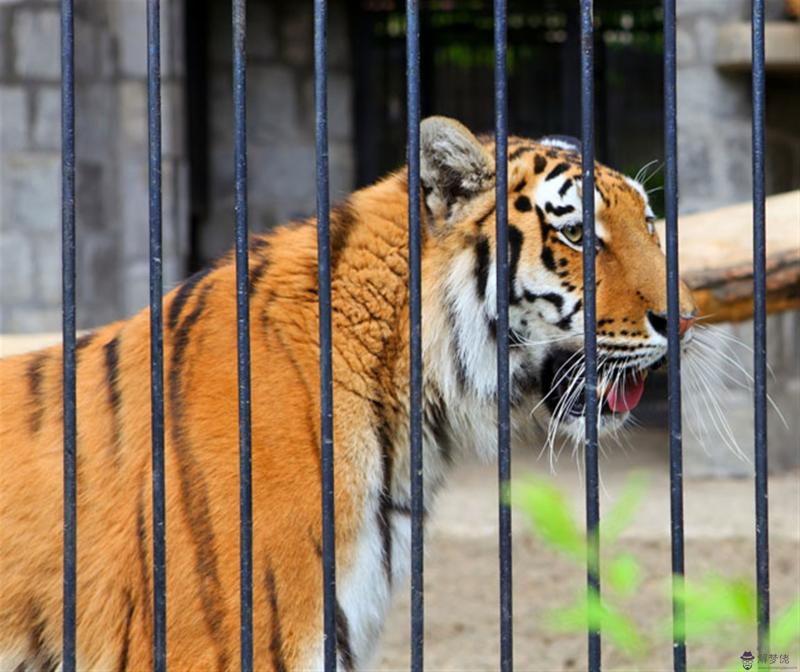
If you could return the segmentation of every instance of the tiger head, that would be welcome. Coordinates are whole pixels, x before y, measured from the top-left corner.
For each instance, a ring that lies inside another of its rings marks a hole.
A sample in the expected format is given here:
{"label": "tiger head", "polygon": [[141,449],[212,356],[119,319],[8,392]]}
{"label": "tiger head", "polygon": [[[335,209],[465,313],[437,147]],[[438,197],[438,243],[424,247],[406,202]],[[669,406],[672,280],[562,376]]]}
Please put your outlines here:
{"label": "tiger head", "polygon": [[[558,429],[577,438],[584,435],[583,277],[581,179],[580,147],[577,141],[559,137],[534,141],[513,137],[508,142],[508,184],[510,392],[512,408],[531,415],[553,436]],[[496,351],[497,326],[495,256],[496,243],[495,150],[493,139],[479,140],[460,123],[443,117],[426,118],[421,127],[421,177],[429,235],[427,263],[436,265],[442,332],[449,336],[437,352],[441,377],[453,393],[485,401],[496,398]],[[666,259],[661,250],[648,197],[641,184],[605,166],[595,165],[596,296],[599,416],[601,433],[620,427],[642,397],[648,372],[664,363],[667,353]],[[684,344],[690,340],[696,311],[689,288],[680,283],[680,333]]]}

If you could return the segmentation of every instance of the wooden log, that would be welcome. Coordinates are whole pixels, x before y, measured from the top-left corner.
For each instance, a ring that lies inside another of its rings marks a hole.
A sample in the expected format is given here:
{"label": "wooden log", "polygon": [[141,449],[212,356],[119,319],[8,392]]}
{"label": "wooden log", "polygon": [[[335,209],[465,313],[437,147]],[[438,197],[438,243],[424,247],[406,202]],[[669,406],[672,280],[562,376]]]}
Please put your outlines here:
{"label": "wooden log", "polygon": [[[752,204],[748,202],[701,213],[684,216],[679,219],[679,260],[681,276],[693,290],[700,314],[706,322],[732,322],[746,320],[752,318],[753,304],[752,232]],[[766,202],[767,236],[767,309],[770,313],[800,308],[800,190],[768,197]],[[657,224],[663,247],[664,235],[664,224],[662,220]]]}

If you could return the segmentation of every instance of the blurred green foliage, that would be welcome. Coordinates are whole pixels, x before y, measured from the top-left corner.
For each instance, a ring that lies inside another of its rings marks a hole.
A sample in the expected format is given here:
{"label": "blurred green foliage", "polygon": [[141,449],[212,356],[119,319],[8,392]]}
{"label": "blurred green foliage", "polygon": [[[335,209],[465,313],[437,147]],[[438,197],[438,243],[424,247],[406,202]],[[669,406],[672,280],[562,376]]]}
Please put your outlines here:
{"label": "blurred green foliage", "polygon": [[[582,591],[569,606],[553,609],[547,616],[547,626],[556,632],[584,632],[588,629],[600,630],[605,640],[629,657],[640,660],[657,641],[671,641],[673,635],[689,643],[719,640],[724,645],[738,635],[740,641],[746,641],[756,621],[756,594],[753,584],[746,580],[710,575],[699,581],[690,581],[678,576],[673,577],[672,587],[676,603],[683,606],[684,618],[674,623],[664,623],[654,632],[645,632],[626,612],[624,600],[636,592],[643,579],[642,566],[634,556],[622,549],[620,536],[630,524],[646,489],[646,480],[641,476],[634,476],[628,482],[601,524],[600,533],[602,560],[591,556],[583,528],[577,521],[565,495],[551,482],[537,476],[517,483],[509,490],[511,502],[526,516],[536,537],[572,562],[586,565],[591,572],[599,569],[603,590],[602,597],[594,590]],[[769,636],[771,651],[786,651],[800,641],[800,598],[773,619]],[[731,670],[741,669],[740,660],[731,661]],[[669,585],[664,592],[669,595]]]}

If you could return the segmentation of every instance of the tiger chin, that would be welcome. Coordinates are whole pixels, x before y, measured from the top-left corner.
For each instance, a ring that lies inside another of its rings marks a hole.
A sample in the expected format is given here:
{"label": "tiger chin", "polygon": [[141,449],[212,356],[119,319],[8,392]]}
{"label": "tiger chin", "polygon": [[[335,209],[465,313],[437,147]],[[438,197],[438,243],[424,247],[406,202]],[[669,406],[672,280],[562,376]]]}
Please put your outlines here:
{"label": "tiger chin", "polygon": [[[495,259],[495,148],[491,138],[479,139],[457,121],[433,116],[421,124],[424,474],[426,511],[458,455],[470,450],[491,457],[496,445],[496,338],[508,338],[513,433],[521,441],[535,425],[578,436],[584,423],[580,148],[568,138],[508,138],[509,332],[497,334]],[[409,440],[408,181],[403,168],[349,198],[331,212],[331,246],[337,580],[337,641],[340,670],[368,668],[392,597],[407,575],[410,537]],[[251,238],[249,276],[252,373],[254,645],[255,669],[281,671],[323,668],[317,255],[314,219]],[[239,662],[239,526],[235,268],[230,254],[173,289],[164,299],[167,592],[167,662],[171,670],[229,670]],[[77,351],[78,495],[77,663],[80,669],[142,670],[152,667],[152,549],[149,316],[145,310],[129,319],[100,328],[79,339]],[[0,361],[0,549],[0,669],[53,669],[60,663],[62,563],[61,347]],[[597,319],[601,434],[619,427],[641,398],[647,372],[666,357],[665,260],[658,243],[646,194],[640,184],[600,164],[596,165]],[[688,341],[695,310],[688,288],[680,285],[681,335]]]}

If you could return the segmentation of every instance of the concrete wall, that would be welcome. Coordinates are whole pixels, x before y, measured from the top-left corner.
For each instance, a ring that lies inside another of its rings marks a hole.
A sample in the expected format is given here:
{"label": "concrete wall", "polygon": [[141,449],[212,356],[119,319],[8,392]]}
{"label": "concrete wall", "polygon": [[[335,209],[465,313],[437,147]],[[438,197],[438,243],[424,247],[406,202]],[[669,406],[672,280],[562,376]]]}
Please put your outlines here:
{"label": "concrete wall", "polygon": [[[717,66],[717,40],[720,27],[729,22],[749,22],[750,0],[677,0],[679,177],[680,209],[683,214],[750,200],[752,196],[751,80],[749,72],[730,73]],[[750,460],[753,453],[753,396],[747,376],[752,375],[752,321],[733,325],[718,325],[717,352],[704,358],[709,389],[688,386],[684,400],[684,456],[686,472],[691,475],[751,475],[753,465],[735,456],[712,419],[716,406],[724,418],[716,423],[727,422],[738,446]],[[768,421],[771,468],[777,471],[800,462],[797,439],[800,426],[800,316],[795,312],[768,317],[768,360],[775,374],[769,380],[769,392],[778,410],[770,406]],[[767,193],[778,193],[800,188],[800,90],[797,73],[778,75],[767,73],[766,170]],[[767,0],[767,20],[783,20],[783,3],[779,0]]]}
{"label": "concrete wall", "polygon": [[[717,66],[717,42],[720,27],[730,22],[749,21],[750,0],[678,0],[676,7],[678,24],[677,38],[678,84],[679,182],[681,211],[686,213],[700,211],[748,200],[752,192],[751,165],[751,81],[749,72],[731,73]],[[800,116],[797,112],[800,101],[800,89],[796,73],[792,76],[767,76],[766,177],[768,193],[778,193],[797,188],[800,183]],[[768,0],[768,19],[781,20],[784,13],[781,0]]]}
{"label": "concrete wall", "polygon": [[[75,8],[76,54],[76,165],[78,326],[82,328],[100,324],[134,312],[148,302],[146,62],[145,0],[77,0]],[[59,5],[53,0],[1,0],[0,5],[0,315],[0,332],[32,332],[58,329],[61,321],[60,247],[60,68]],[[167,285],[183,275],[188,235],[186,228],[187,171],[183,126],[182,1],[162,2],[163,138],[164,272]]]}
{"label": "concrete wall", "polygon": [[[252,231],[262,231],[290,219],[307,217],[315,212],[313,56],[313,26],[312,3],[283,3],[262,0],[248,3],[248,113],[249,223]],[[211,7],[211,37],[209,47],[209,172],[208,215],[198,226],[199,257],[206,259],[213,258],[231,247],[233,240],[233,122],[231,70],[230,3],[223,0],[213,0]],[[355,171],[353,117],[353,94],[346,3],[332,2],[329,11],[328,40],[328,82],[330,189],[332,203],[348,194],[353,188]]]}

